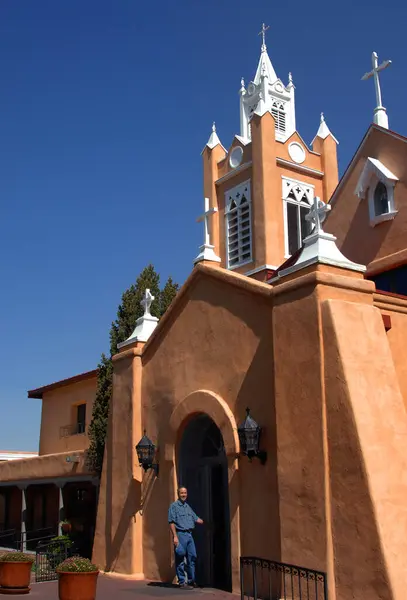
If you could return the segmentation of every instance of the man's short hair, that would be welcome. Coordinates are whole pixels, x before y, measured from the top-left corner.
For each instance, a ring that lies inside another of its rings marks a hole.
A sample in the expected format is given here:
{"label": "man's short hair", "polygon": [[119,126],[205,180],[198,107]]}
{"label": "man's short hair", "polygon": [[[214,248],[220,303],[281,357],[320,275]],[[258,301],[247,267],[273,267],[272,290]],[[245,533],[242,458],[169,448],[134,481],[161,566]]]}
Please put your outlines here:
{"label": "man's short hair", "polygon": [[182,489],[185,489],[187,492],[187,488],[184,486],[182,485],[178,487],[177,490],[178,495],[179,493]]}

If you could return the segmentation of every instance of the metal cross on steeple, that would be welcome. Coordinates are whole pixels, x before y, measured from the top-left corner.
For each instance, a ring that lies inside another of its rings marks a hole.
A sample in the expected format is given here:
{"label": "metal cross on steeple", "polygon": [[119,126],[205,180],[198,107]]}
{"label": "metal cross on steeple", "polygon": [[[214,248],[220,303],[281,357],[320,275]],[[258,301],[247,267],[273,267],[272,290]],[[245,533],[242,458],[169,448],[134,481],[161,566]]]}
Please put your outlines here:
{"label": "metal cross on steeple", "polygon": [[383,70],[389,66],[392,61],[390,60],[383,61],[379,66],[378,63],[378,56],[376,52],[372,52],[372,62],[373,70],[363,75],[362,80],[366,80],[373,77],[375,86],[376,98],[377,105],[374,112],[374,122],[379,125],[385,128],[388,128],[388,118],[386,113],[386,109],[382,105],[382,101],[379,77],[379,72]]}
{"label": "metal cross on steeple", "polygon": [[262,51],[265,51],[266,49],[265,36],[266,31],[269,29],[269,26],[266,26],[263,22],[262,27],[262,28],[258,35],[262,35]]}

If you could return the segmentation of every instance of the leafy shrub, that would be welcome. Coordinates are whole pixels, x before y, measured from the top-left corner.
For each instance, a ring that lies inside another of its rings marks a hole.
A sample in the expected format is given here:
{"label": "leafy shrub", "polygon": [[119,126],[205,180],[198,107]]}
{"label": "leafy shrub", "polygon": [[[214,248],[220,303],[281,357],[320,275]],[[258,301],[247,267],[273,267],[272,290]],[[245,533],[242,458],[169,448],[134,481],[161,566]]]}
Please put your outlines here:
{"label": "leafy shrub", "polygon": [[71,572],[94,572],[99,571],[98,567],[95,565],[88,559],[76,556],[77,557],[71,557],[62,562],[57,568],[56,570],[58,573]]}
{"label": "leafy shrub", "polygon": [[33,563],[35,559],[36,558],[32,555],[27,554],[20,552],[9,552],[0,556],[0,561],[3,562],[29,562]]}

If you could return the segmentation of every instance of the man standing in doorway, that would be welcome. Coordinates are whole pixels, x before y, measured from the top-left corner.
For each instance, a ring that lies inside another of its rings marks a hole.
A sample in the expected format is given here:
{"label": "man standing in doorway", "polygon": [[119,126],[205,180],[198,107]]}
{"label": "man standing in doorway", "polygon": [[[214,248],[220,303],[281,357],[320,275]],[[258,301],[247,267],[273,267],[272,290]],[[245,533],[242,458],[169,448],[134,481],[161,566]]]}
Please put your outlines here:
{"label": "man standing in doorway", "polygon": [[[186,501],[187,499],[187,489],[181,486],[178,490],[178,500],[170,505],[168,516],[168,520],[173,538],[175,555],[176,572],[180,588],[187,589],[191,587],[197,587],[195,580],[195,566],[197,555],[194,540],[192,536],[192,532],[196,524],[203,524],[203,520],[198,517]],[[186,567],[187,581],[185,575],[185,565]]]}

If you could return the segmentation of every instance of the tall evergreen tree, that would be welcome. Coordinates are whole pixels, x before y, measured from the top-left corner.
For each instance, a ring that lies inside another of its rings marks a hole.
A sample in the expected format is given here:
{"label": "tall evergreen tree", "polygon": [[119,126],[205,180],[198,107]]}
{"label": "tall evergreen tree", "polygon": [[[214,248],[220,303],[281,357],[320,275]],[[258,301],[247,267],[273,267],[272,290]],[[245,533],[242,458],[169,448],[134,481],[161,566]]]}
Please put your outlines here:
{"label": "tall evergreen tree", "polygon": [[175,297],[179,289],[179,285],[173,281],[171,276],[170,276],[161,292],[160,297],[160,317],[165,313],[172,301]]}
{"label": "tall evergreen tree", "polygon": [[90,468],[100,474],[102,469],[105,443],[110,402],[112,395],[113,365],[111,357],[117,353],[117,345],[127,339],[132,333],[135,327],[137,319],[142,316],[144,312],[141,303],[145,290],[149,288],[155,299],[151,306],[151,314],[159,318],[163,315],[174,298],[179,288],[170,276],[161,292],[159,285],[159,276],[151,263],[141,273],[134,284],[129,287],[122,295],[121,303],[118,308],[116,320],[112,323],[110,331],[110,359],[103,354],[98,367],[98,378],[97,391],[92,414],[92,418],[89,429],[90,445],[87,454],[88,464]]}

